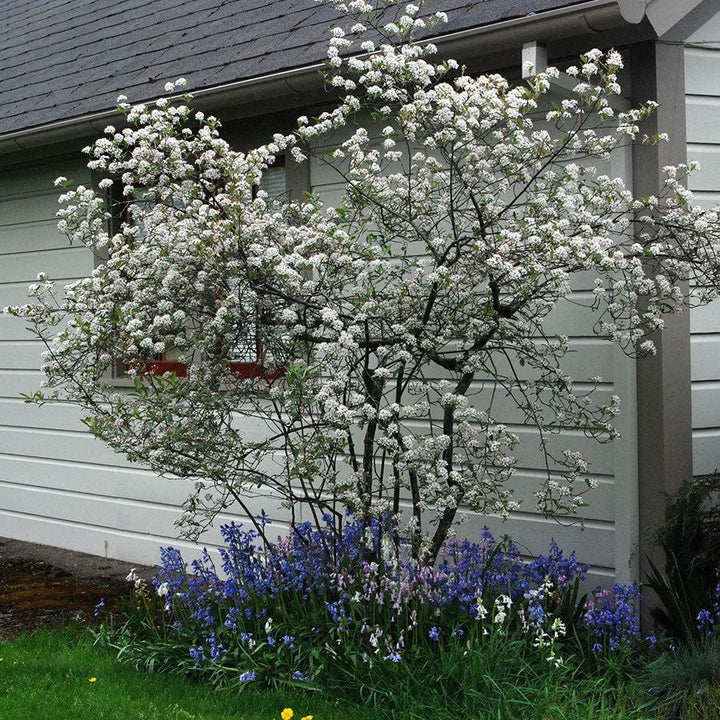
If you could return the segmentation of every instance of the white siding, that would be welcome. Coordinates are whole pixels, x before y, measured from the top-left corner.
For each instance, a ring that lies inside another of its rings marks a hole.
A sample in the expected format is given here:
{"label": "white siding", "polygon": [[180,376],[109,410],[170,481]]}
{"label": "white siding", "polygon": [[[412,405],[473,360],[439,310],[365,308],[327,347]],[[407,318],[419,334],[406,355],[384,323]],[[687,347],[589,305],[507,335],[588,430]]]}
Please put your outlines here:
{"label": "white siding", "polygon": [[[182,480],[162,478],[129,463],[86,432],[78,409],[69,405],[34,406],[25,403],[19,395],[39,388],[42,376],[39,370],[43,346],[27,332],[24,321],[0,314],[0,535],[58,546],[148,564],[158,563],[160,545],[181,544],[192,558],[198,551],[197,546],[178,541],[174,524],[190,487]],[[57,191],[52,182],[61,174],[78,183],[89,183],[88,171],[76,160],[12,169],[0,168],[0,307],[27,301],[27,287],[41,270],[62,284],[91,272],[94,260],[88,249],[69,246],[67,239],[56,230]],[[278,535],[288,514],[278,509],[276,499],[250,498],[247,503],[255,514],[264,509],[278,521]],[[217,530],[210,530],[201,540],[210,547],[219,539]],[[216,525],[243,518],[226,514],[219,517]]]}
{"label": "white siding", "polygon": [[[607,397],[615,393],[622,398],[622,414],[617,422],[623,438],[608,445],[601,445],[583,436],[582,432],[569,432],[552,441],[580,450],[591,463],[591,472],[600,485],[586,495],[588,507],[583,508],[584,530],[577,523],[571,526],[542,516],[533,511],[533,494],[543,476],[543,459],[539,450],[536,431],[522,425],[517,410],[509,406],[498,420],[505,422],[521,437],[521,444],[515,451],[519,468],[512,484],[522,504],[522,511],[515,513],[507,521],[466,512],[457,532],[469,538],[477,537],[485,524],[497,535],[509,534],[533,554],[545,552],[552,537],[567,551],[575,549],[579,558],[593,566],[592,580],[601,582],[615,576],[622,581],[634,579],[638,536],[637,521],[637,490],[635,364],[610,343],[594,336],[592,332],[593,316],[574,305],[568,304],[554,312],[544,324],[547,333],[562,333],[568,335],[572,352],[567,355],[564,365],[569,374],[580,383],[598,376],[603,378],[600,395]],[[338,174],[323,161],[313,160],[311,164],[311,184],[326,204],[337,203],[343,194],[343,185]],[[622,151],[614,155],[609,166],[597,170],[622,177],[631,185],[630,152]],[[593,285],[590,275],[577,278],[574,286],[576,300],[587,300]]]}
{"label": "white siding", "polygon": [[[35,390],[40,384],[40,346],[27,332],[22,321],[0,315],[0,534],[100,554],[145,563],[157,562],[159,545],[176,543],[174,526],[186,489],[181,481],[161,478],[129,464],[86,433],[77,410],[69,406],[36,407],[24,404],[18,394]],[[533,513],[531,496],[543,471],[533,432],[508,408],[507,419],[527,441],[518,453],[521,464],[513,484],[519,497],[526,500],[523,509],[502,525],[498,519],[468,515],[460,533],[475,537],[485,523],[498,534],[509,533],[531,553],[545,552],[552,537],[568,550],[576,549],[581,560],[592,563],[596,580],[632,577],[631,559],[637,543],[635,392],[635,365],[610,344],[592,336],[592,318],[582,317],[571,304],[548,319],[548,331],[561,331],[571,336],[571,352],[566,359],[566,368],[579,383],[601,375],[603,395],[618,394],[623,400],[623,411],[618,422],[623,438],[610,445],[599,446],[577,433],[568,433],[576,447],[587,454],[600,487],[587,495],[584,532]],[[0,306],[26,301],[26,287],[42,269],[55,278],[69,280],[89,272],[93,264],[91,254],[82,248],[71,248],[55,228],[56,191],[51,182],[60,174],[87,183],[87,171],[77,164],[55,163],[29,169],[0,170]],[[311,183],[327,201],[337,198],[343,188],[319,164],[311,165]],[[263,508],[276,517],[280,526],[289,518],[266,498],[250,500],[254,512]],[[616,156],[609,171],[630,178],[627,153]],[[575,285],[579,297],[591,287],[586,279]],[[204,543],[211,544],[218,534],[212,531]]]}
{"label": "white siding", "polygon": [[[720,12],[690,37],[685,52],[685,66],[688,160],[700,162],[700,169],[690,177],[690,186],[701,206],[710,207],[720,203]],[[711,305],[691,310],[691,357],[693,444],[693,467],[695,475],[711,472],[720,467],[720,300]]]}

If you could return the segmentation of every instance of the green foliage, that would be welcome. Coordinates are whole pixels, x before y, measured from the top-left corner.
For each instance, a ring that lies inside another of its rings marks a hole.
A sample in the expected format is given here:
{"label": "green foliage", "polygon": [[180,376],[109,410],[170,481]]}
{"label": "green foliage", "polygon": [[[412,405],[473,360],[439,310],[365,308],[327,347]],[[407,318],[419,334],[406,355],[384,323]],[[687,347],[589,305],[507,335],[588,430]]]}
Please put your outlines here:
{"label": "green foliage", "polygon": [[75,626],[60,630],[46,631],[20,637],[10,642],[0,642],[0,719],[5,720],[27,720],[41,718],[52,720],[279,720],[281,710],[286,707],[295,707],[297,719],[309,713],[319,720],[347,720],[363,717],[364,709],[291,689],[281,692],[260,691],[250,688],[240,696],[237,692],[216,692],[206,685],[189,682],[180,678],[141,673],[93,645],[92,635],[83,628]]}
{"label": "green foliage", "polygon": [[696,620],[700,609],[712,607],[714,592],[718,582],[718,570],[720,566],[720,474],[712,474],[695,478],[684,483],[676,497],[668,499],[666,521],[657,532],[657,541],[666,557],[664,572],[651,562],[651,570],[648,574],[647,585],[655,591],[664,607],[653,609],[652,613],[659,626],[667,633],[686,642],[697,635]]}
{"label": "green foliage", "polygon": [[656,698],[659,702],[662,717],[673,718],[686,718],[690,720],[717,720],[720,716],[720,638],[707,638],[699,642],[692,642],[679,648],[675,651],[663,653],[646,668],[640,679],[641,685],[650,696]]}

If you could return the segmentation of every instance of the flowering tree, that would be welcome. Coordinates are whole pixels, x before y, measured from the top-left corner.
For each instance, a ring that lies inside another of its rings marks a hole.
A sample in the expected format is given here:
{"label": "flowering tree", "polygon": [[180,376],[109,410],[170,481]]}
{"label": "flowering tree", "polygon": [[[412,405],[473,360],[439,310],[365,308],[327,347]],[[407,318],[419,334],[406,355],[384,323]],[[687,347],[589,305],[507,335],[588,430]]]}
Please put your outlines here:
{"label": "flowering tree", "polygon": [[[186,503],[185,524],[198,530],[231,501],[243,505],[250,492],[275,492],[292,508],[304,503],[317,518],[350,506],[363,520],[390,514],[403,518],[417,555],[434,559],[461,509],[506,514],[516,506],[506,484],[514,469],[513,449],[519,441],[497,415],[495,398],[509,398],[536,431],[548,473],[535,495],[543,513],[575,512],[588,485],[587,464],[573,448],[552,454],[548,436],[571,426],[602,442],[613,438],[618,398],[605,405],[575,390],[562,365],[568,339],[545,335],[542,321],[569,296],[573,275],[590,271],[596,276],[592,305],[595,333],[612,339],[629,352],[653,352],[647,333],[663,327],[663,314],[681,310],[684,281],[694,280],[703,302],[715,297],[718,277],[718,215],[695,207],[683,184],[688,167],[667,168],[662,197],[635,198],[620,178],[599,176],[592,165],[638,136],[638,123],[653,111],[652,104],[620,113],[613,110],[622,60],[616,52],[592,51],[567,72],[578,79],[573,95],[538,120],[538,106],[558,71],[550,69],[517,86],[498,75],[466,76],[453,61],[435,61],[435,47],[412,39],[444,16],[421,19],[414,4],[397,10],[395,22],[388,22],[386,2],[376,8],[361,0],[349,4],[347,29],[334,28],[329,49],[329,83],[340,91],[338,106],[314,119],[299,117],[297,130],[247,153],[234,151],[219,137],[219,122],[190,110],[188,98],[132,107],[121,97],[129,126],[120,132],[112,128],[87,151],[90,168],[105,174],[101,189],[119,183],[129,211],[117,233],[108,233],[106,201],[92,189],[81,186],[64,194],[59,226],[71,238],[108,258],[92,274],[57,293],[45,276],[32,289],[34,303],[10,311],[26,317],[48,348],[44,366],[47,379],[36,401],[69,400],[85,408],[89,429],[115,449],[163,474],[196,479],[196,490]],[[341,204],[327,208],[317,196],[287,204],[257,191],[264,173],[281,153],[299,163],[312,156],[324,136],[341,131],[346,138],[332,154],[317,156],[342,174],[347,188]],[[267,372],[251,378],[235,372],[229,358],[247,336],[256,336]],[[187,373],[149,374],[146,363],[171,352],[186,366]],[[135,385],[126,392],[107,382],[108,369],[120,361]],[[357,125],[364,112],[375,119],[369,129]]]}

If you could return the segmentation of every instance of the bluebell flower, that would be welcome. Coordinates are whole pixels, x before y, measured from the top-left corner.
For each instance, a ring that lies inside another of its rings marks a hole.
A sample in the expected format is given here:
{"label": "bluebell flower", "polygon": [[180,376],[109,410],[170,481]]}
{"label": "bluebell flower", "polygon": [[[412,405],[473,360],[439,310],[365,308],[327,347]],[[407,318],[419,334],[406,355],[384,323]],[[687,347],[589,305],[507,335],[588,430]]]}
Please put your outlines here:
{"label": "bluebell flower", "polygon": [[295,670],[292,675],[293,680],[299,680],[297,681],[307,682],[307,678],[303,673],[298,670]]}
{"label": "bluebell flower", "polygon": [[709,637],[713,635],[714,619],[711,612],[706,609],[701,609],[696,618],[697,624],[697,629],[702,633]]}
{"label": "bluebell flower", "polygon": [[200,666],[200,663],[206,659],[202,645],[197,647],[191,647],[189,650],[189,656],[193,659],[196,666]]}
{"label": "bluebell flower", "polygon": [[106,604],[105,598],[101,598],[99,602],[94,606],[93,614],[96,618],[97,617],[99,616],[102,609]]}
{"label": "bluebell flower", "polygon": [[[425,566],[410,558],[409,545],[398,538],[397,525],[389,518],[366,522],[351,516],[340,528],[328,512],[324,526],[317,528],[307,522],[297,525],[287,537],[260,548],[257,532],[230,523],[221,529],[226,546],[220,550],[222,574],[207,553],[191,565],[190,577],[178,550],[163,549],[161,566],[155,581],[158,588],[163,582],[172,594],[175,615],[183,619],[182,633],[193,638],[192,658],[199,664],[207,661],[222,664],[227,652],[221,641],[235,634],[246,650],[258,648],[252,633],[268,639],[268,646],[295,648],[295,638],[289,634],[272,637],[261,629],[266,619],[276,615],[279,627],[289,627],[286,611],[309,600],[314,613],[297,619],[299,633],[311,632],[316,643],[328,630],[336,636],[355,620],[367,617],[363,604],[372,603],[390,610],[403,620],[424,606],[429,612],[419,618],[436,617],[446,623],[423,630],[437,643],[442,633],[463,638],[465,624],[485,613],[499,594],[512,598],[512,607],[524,610],[523,622],[541,629],[554,615],[564,593],[587,569],[552,543],[548,556],[524,565],[518,546],[507,537],[497,541],[487,528],[476,541],[449,541],[437,566]],[[618,586],[607,597],[597,594],[585,609],[584,621],[591,632],[595,652],[618,648],[635,635],[636,596]],[[394,652],[377,641],[388,627],[373,626],[375,644],[363,633],[374,650],[384,646],[387,661],[401,662],[402,644]],[[310,627],[317,604],[327,613],[326,625]],[[294,654],[278,653],[279,659],[290,661]],[[544,591],[545,578],[550,577],[552,589]],[[385,562],[388,549],[393,553],[393,562]]]}
{"label": "bluebell flower", "polygon": [[341,602],[337,601],[332,603],[328,602],[325,603],[333,621],[333,622],[337,623],[341,622],[345,615],[345,608]]}
{"label": "bluebell flower", "polygon": [[[612,651],[617,650],[620,646],[629,644],[633,639],[640,636],[640,620],[639,611],[640,593],[637,584],[628,585],[616,584],[611,590],[599,589],[593,592],[593,596],[587,601],[583,619],[584,623],[598,639],[593,647],[593,652],[600,652],[604,647]],[[599,645],[601,650],[595,648]]]}
{"label": "bluebell flower", "polygon": [[242,673],[239,677],[239,682],[243,683],[247,683],[255,681],[257,677],[256,671],[250,670],[251,671],[246,671]]}
{"label": "bluebell flower", "polygon": [[237,607],[231,607],[229,610],[225,620],[224,625],[230,629],[235,630],[237,629],[238,611]]}

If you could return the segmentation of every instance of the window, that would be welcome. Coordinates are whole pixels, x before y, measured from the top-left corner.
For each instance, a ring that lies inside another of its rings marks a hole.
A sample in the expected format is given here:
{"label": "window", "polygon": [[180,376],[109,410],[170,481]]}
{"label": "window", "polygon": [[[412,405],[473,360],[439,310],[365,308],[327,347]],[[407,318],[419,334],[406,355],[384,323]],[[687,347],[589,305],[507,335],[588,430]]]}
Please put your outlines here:
{"label": "window", "polygon": [[[266,371],[263,364],[263,351],[254,326],[232,349],[228,364],[233,373],[244,379],[263,377],[271,381],[282,375],[282,369]],[[129,205],[122,194],[121,184],[118,181],[104,191],[109,214],[108,231],[110,235],[119,232],[121,224],[131,222]],[[154,360],[145,360],[134,364],[139,373],[163,374],[169,372],[181,377],[187,376],[187,365],[179,360],[180,353],[169,352],[159,356]],[[282,157],[276,164],[265,172],[260,187],[269,197],[279,199],[288,197],[293,190],[289,185],[284,161]],[[123,385],[129,382],[126,375],[127,359],[120,359],[114,363],[107,379],[113,384]],[[95,259],[99,265],[108,258],[99,256]],[[305,193],[307,186],[297,189],[297,193]],[[251,313],[254,308],[247,308]]]}

